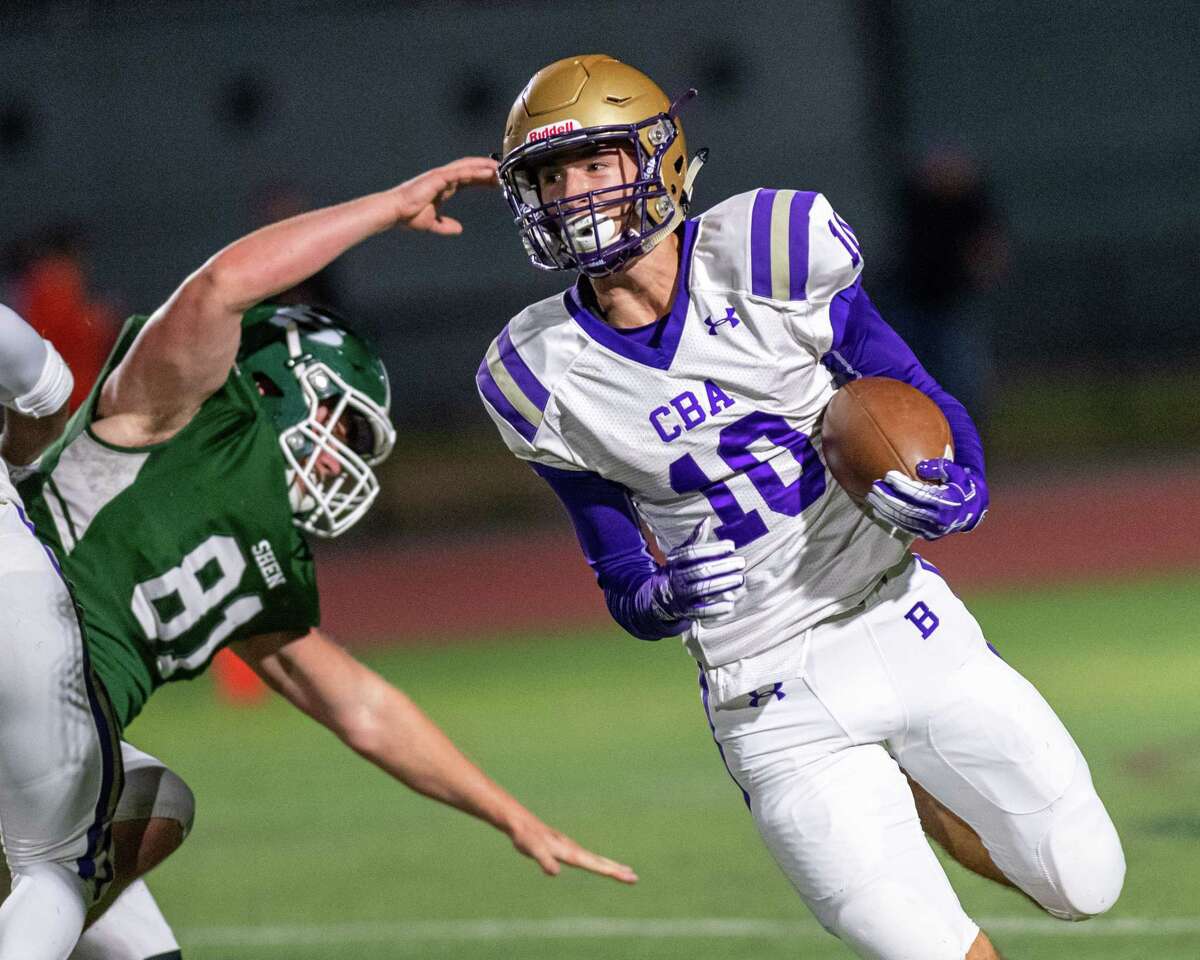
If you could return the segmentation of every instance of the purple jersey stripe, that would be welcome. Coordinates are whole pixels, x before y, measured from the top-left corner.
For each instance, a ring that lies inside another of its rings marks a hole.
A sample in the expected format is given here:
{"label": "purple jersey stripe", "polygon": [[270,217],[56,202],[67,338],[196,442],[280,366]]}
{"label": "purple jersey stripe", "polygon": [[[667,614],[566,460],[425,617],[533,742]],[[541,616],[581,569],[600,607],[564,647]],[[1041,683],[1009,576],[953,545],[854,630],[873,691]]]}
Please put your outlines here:
{"label": "purple jersey stripe", "polygon": [[789,265],[790,271],[789,294],[791,300],[807,300],[806,287],[808,277],[809,255],[809,216],[816,194],[810,191],[796,191],[792,200],[789,215]]}
{"label": "purple jersey stripe", "polygon": [[[111,845],[111,826],[117,800],[123,788],[124,780],[123,770],[118,766],[120,759],[118,740],[109,721],[108,713],[101,704],[85,641],[83,645],[83,667],[86,691],[101,750],[101,783],[93,820],[86,834],[87,847],[83,856],[76,861],[76,869],[81,879],[93,881],[97,899],[113,879],[114,872]],[[97,870],[97,860],[103,855],[103,873]]]}
{"label": "purple jersey stripe", "polygon": [[534,406],[544,411],[549,399],[549,393],[539,381],[522,359],[512,343],[506,325],[498,339],[498,352],[503,365],[517,385]]}
{"label": "purple jersey stripe", "polygon": [[847,236],[856,246],[859,246],[858,239],[850,225],[834,210],[834,218]]}
{"label": "purple jersey stripe", "polygon": [[856,243],[849,239],[847,235],[839,225],[835,225],[834,220],[829,220],[828,225],[830,232],[842,245],[850,255],[852,267],[857,266],[860,261],[859,251]]}
{"label": "purple jersey stripe", "polygon": [[492,408],[498,413],[527,441],[532,444],[537,428],[517,411],[500,390],[493,377],[485,359],[480,365],[477,372],[476,383],[482,395]]}
{"label": "purple jersey stripe", "polygon": [[772,189],[760,189],[754,200],[751,219],[750,253],[751,257],[751,290],[755,295],[771,297],[773,293],[771,263],[771,221],[773,205],[777,191]]}

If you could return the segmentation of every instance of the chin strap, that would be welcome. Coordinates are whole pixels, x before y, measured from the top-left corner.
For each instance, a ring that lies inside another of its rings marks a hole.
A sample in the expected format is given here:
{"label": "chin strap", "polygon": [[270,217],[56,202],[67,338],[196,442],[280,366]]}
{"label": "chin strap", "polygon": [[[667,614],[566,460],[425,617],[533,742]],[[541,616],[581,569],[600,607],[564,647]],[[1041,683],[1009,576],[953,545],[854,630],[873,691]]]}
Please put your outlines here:
{"label": "chin strap", "polygon": [[696,177],[707,160],[709,152],[707,148],[701,148],[693,157],[686,172],[680,202],[676,204],[675,211],[670,220],[651,238],[642,245],[642,254],[647,253],[658,245],[681,225],[685,218],[691,202],[692,186]]}
{"label": "chin strap", "polygon": [[297,323],[293,320],[289,319],[285,331],[285,340],[289,357],[293,365],[302,366],[296,362],[303,354],[299,332]]}
{"label": "chin strap", "polygon": [[698,174],[708,159],[709,149],[705,147],[698,150],[690,162],[684,179],[683,190],[681,200],[681,206],[685,213],[692,200],[692,186]]}

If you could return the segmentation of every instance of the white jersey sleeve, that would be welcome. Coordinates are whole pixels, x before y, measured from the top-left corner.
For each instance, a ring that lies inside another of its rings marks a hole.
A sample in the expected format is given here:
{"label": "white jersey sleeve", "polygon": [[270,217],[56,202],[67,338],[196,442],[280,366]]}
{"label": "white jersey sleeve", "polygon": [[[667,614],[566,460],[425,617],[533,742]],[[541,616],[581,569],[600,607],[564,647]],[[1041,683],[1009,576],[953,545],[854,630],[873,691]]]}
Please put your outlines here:
{"label": "white jersey sleeve", "polygon": [[852,227],[836,212],[822,193],[810,191],[763,188],[733,197],[703,215],[707,242],[697,255],[706,259],[708,283],[745,294],[750,301],[773,308],[798,344],[820,356],[830,349],[833,333],[829,312],[832,300],[858,282],[864,265],[861,248]]}
{"label": "white jersey sleeve", "polygon": [[491,343],[477,371],[476,385],[485,408],[495,423],[507,447],[518,458],[552,468],[577,471],[588,469],[570,450],[560,428],[553,388],[584,344],[562,304],[562,295],[557,295],[531,306],[516,316]]}
{"label": "white jersey sleeve", "polygon": [[[58,411],[69,397],[73,386],[72,374],[53,346],[46,341],[15,312],[0,303],[0,404],[28,416],[43,417]],[[0,498],[20,502],[8,474],[7,466],[0,459]]]}
{"label": "white jersey sleeve", "polygon": [[[53,348],[13,310],[0,303],[0,404],[25,412],[28,405],[27,398],[37,392]],[[40,416],[53,411],[41,412],[39,408],[30,415]]]}
{"label": "white jersey sleeve", "polygon": [[823,194],[810,191],[764,188],[734,196],[710,210],[702,218],[706,233],[705,248],[696,252],[705,262],[708,283],[747,294],[759,301],[816,305],[827,304],[836,294],[853,285],[861,274],[863,262],[860,246],[852,229],[834,210]]}

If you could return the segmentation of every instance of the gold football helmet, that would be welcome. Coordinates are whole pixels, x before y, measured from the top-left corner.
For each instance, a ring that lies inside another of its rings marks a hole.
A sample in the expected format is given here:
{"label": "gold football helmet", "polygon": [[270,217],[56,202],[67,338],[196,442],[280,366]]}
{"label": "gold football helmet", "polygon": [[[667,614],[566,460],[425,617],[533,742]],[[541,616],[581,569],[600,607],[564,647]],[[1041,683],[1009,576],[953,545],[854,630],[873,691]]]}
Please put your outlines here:
{"label": "gold football helmet", "polygon": [[[591,54],[558,60],[535,74],[515,101],[505,127],[499,174],[505,197],[515,216],[526,250],[535,266],[549,270],[575,269],[588,276],[602,276],[615,272],[632,259],[651,250],[683,222],[691,197],[691,185],[708,153],[701,150],[689,165],[683,131],[677,116],[680,107],[696,93],[690,89],[673,104],[653,81],[637,70],[606,55]],[[535,170],[551,158],[601,145],[628,146],[638,170],[633,181],[544,203]],[[617,208],[629,206],[633,212],[619,224],[613,218]]]}

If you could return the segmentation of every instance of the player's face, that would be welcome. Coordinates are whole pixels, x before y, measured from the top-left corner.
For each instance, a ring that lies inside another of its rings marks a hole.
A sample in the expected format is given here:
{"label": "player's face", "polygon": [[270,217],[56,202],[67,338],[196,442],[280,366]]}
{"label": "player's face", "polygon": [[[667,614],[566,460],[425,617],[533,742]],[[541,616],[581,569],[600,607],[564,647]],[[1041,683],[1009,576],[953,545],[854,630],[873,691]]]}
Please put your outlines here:
{"label": "player's face", "polygon": [[[338,476],[342,471],[342,465],[330,452],[323,450],[318,454],[315,466],[315,472],[319,480],[324,480]],[[348,443],[349,433],[349,422],[346,418],[342,418],[334,425],[333,436],[344,443]],[[319,423],[323,424],[327,422],[332,413],[330,401],[324,401],[319,404],[316,417]],[[258,391],[261,396],[267,391],[261,381],[258,385]],[[297,476],[293,482],[298,488],[303,486],[303,481]]]}
{"label": "player's face", "polygon": [[564,233],[567,242],[578,251],[592,253],[624,236],[631,227],[634,215],[633,189],[626,186],[636,179],[636,162],[631,148],[613,144],[586,147],[577,151],[549,157],[532,171],[541,204],[554,210],[559,224],[551,229]]}
{"label": "player's face", "polygon": [[[318,453],[315,465],[315,472],[319,480],[323,481],[330,478],[338,476],[342,471],[342,465],[332,453],[325,449]],[[347,418],[340,418],[333,428],[333,436],[342,443],[347,443],[349,431]],[[327,400],[319,405],[317,411],[317,421],[322,424],[327,422],[332,413],[330,404]]]}
{"label": "player's face", "polygon": [[[547,203],[621,185],[635,179],[635,162],[631,149],[623,146],[606,146],[568,154],[550,159],[535,170],[536,180],[543,203]],[[581,208],[587,204],[580,202]]]}

